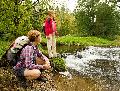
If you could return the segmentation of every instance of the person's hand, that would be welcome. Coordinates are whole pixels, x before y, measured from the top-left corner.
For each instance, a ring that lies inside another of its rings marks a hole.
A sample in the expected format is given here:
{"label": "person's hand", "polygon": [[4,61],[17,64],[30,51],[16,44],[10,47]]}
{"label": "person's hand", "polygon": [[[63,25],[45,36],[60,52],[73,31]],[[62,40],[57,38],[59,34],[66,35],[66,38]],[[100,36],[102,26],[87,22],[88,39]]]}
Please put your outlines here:
{"label": "person's hand", "polygon": [[44,66],[43,64],[43,69],[50,69],[52,67],[50,65],[46,64]]}
{"label": "person's hand", "polygon": [[47,35],[47,39],[50,39],[49,35],[48,37]]}
{"label": "person's hand", "polygon": [[59,35],[57,31],[56,30],[55,34],[57,37]]}

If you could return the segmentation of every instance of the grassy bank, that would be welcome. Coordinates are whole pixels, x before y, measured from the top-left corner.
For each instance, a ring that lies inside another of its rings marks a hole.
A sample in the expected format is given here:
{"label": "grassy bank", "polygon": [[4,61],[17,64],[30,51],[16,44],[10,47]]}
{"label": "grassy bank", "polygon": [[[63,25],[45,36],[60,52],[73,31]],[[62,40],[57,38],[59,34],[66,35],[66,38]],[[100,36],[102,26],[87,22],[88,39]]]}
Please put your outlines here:
{"label": "grassy bank", "polygon": [[[119,38],[113,41],[107,39],[95,37],[76,37],[68,36],[64,36],[62,37],[57,37],[57,44],[60,45],[69,45],[84,46],[104,46],[102,47],[111,46],[120,46],[120,42]],[[46,39],[44,38],[43,37],[42,43],[46,43]]]}
{"label": "grassy bank", "polygon": [[[117,39],[113,41],[112,41],[105,39],[94,37],[75,37],[69,36],[65,36],[63,37],[58,37],[57,40],[57,45],[64,45],[68,46],[66,45],[73,46],[71,45],[82,46],[105,46],[103,47],[110,46],[120,46],[120,44],[119,39]],[[25,90],[23,88],[20,87],[18,82],[16,78],[13,73],[11,68],[5,68],[7,67],[3,68],[1,66],[0,71],[0,82],[1,80],[0,88],[1,90],[6,91],[12,90],[14,91],[16,89],[19,91],[23,91]],[[32,87],[34,91],[35,90],[40,91],[44,89],[46,91],[48,91],[48,89],[58,89],[54,83],[54,81],[52,79],[53,74],[51,73],[47,73],[49,77],[49,81],[48,82],[43,84],[42,82],[34,81],[35,80],[31,81],[30,80],[30,84],[31,84],[29,88],[27,89],[28,91],[31,90]],[[51,65],[56,73],[56,71],[61,71],[62,69],[62,72],[65,68],[65,65],[64,60],[63,60],[59,58],[55,58],[50,60],[52,64]],[[4,41],[0,40],[0,57],[4,54],[6,49],[8,49],[8,48],[10,44],[10,42],[8,41]],[[46,40],[47,39],[43,38],[42,43],[45,44],[46,44]],[[44,54],[47,54],[47,51],[45,50],[43,50]],[[24,90],[20,90],[22,89],[23,89]]]}
{"label": "grassy bank", "polygon": [[[71,45],[82,46],[101,46],[105,47],[114,46],[120,46],[120,42],[119,38],[113,41],[108,40],[106,39],[95,37],[76,37],[68,36],[64,36],[62,37],[57,37],[57,45],[64,45],[68,46],[66,45],[73,46]],[[2,54],[3,54],[10,44],[10,42],[8,41],[4,41],[0,40],[0,58]],[[46,44],[46,38],[42,38],[42,44]]]}

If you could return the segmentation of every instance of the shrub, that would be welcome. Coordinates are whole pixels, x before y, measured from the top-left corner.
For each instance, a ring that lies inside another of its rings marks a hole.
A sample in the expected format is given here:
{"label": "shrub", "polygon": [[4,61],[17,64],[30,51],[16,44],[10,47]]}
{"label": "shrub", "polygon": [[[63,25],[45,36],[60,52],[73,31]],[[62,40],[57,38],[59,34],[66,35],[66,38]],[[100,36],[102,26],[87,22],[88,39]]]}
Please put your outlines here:
{"label": "shrub", "polygon": [[62,58],[54,58],[50,59],[50,60],[52,68],[53,66],[53,71],[57,72],[61,72],[62,70],[62,72],[65,71],[66,71],[66,67],[65,62]]}

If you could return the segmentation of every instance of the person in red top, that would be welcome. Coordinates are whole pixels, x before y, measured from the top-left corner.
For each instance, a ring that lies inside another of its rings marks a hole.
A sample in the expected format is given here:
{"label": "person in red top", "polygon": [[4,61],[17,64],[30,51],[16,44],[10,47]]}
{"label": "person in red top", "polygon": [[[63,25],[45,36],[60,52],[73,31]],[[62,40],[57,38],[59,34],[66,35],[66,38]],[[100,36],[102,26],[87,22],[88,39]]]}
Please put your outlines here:
{"label": "person in red top", "polygon": [[49,58],[56,57],[57,57],[56,50],[56,40],[55,36],[57,33],[56,27],[56,23],[54,19],[55,13],[54,15],[53,11],[48,11],[48,13],[47,17],[45,21],[45,33],[47,40],[47,46],[48,50]]}

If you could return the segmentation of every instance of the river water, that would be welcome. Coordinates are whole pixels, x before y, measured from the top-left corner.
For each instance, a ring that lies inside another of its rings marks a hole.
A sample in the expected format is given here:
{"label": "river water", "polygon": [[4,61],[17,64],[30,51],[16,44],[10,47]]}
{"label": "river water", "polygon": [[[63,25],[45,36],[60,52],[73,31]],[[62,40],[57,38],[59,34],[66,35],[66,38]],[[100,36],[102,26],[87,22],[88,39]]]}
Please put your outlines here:
{"label": "river water", "polygon": [[68,71],[64,73],[59,73],[62,75],[55,75],[54,79],[56,84],[57,84],[58,91],[120,91],[120,48],[118,47],[111,48],[95,47],[91,46],[84,49],[85,50],[80,50],[73,53],[63,53],[62,56],[64,58],[66,65],[68,69]]}

